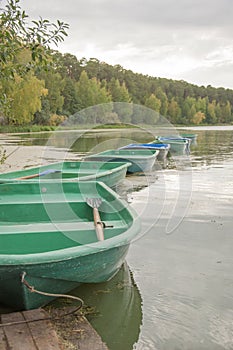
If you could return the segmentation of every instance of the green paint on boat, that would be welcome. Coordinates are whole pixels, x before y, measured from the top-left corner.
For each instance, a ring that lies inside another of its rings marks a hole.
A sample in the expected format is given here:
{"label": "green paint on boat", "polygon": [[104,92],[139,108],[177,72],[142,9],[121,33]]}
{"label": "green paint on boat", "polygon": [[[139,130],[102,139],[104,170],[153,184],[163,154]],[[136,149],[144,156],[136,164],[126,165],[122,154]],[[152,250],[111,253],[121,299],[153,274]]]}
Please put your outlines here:
{"label": "green paint on boat", "polygon": [[[16,309],[31,309],[45,305],[54,298],[30,292],[21,281],[22,274],[26,273],[25,278],[35,289],[50,293],[66,293],[82,283],[94,283],[106,281],[114,276],[124,262],[131,241],[136,238],[140,230],[140,220],[125,201],[121,200],[115,192],[108,188],[105,184],[97,182],[47,182],[41,183],[8,183],[0,185],[0,302]],[[101,220],[105,223],[104,236],[104,241],[98,241],[94,226],[92,209],[87,203],[87,198],[101,198],[102,203],[99,209]]]}
{"label": "green paint on boat", "polygon": [[172,155],[172,153],[179,154],[188,154],[189,152],[189,143],[188,139],[182,139],[184,138],[179,139],[177,138],[173,140],[168,138],[164,139],[162,137],[161,141],[159,137],[153,141],[151,142],[154,143],[166,143],[170,145],[170,149],[169,151]]}
{"label": "green paint on boat", "polygon": [[91,155],[85,157],[86,160],[99,161],[112,162],[116,161],[125,162],[130,162],[132,165],[128,167],[127,171],[130,173],[139,172],[144,172],[151,171],[154,165],[159,152],[158,150],[154,150],[144,149],[145,150],[137,149],[133,150],[123,149],[115,150],[111,149],[106,151]]}
{"label": "green paint on boat", "polygon": [[197,138],[197,134],[187,133],[183,133],[182,132],[181,137],[186,138],[192,139],[193,140]]}
{"label": "green paint on boat", "polygon": [[197,134],[187,133],[183,133],[182,132],[181,137],[186,138],[190,140],[191,140],[191,144],[194,144],[195,145],[197,141],[197,136],[198,136]]}
{"label": "green paint on boat", "polygon": [[[64,162],[58,162],[47,165],[23,170],[19,171],[9,172],[0,174],[0,183],[9,182],[25,181],[30,182],[41,182],[50,180],[53,181],[57,180],[58,181],[68,182],[71,181],[94,181],[92,180],[103,182],[110,187],[115,187],[118,183],[124,179],[126,175],[127,169],[131,164],[123,162],[91,162],[86,161],[81,162],[77,161],[66,161]],[[22,179],[20,178],[29,177],[32,176],[32,178]]]}

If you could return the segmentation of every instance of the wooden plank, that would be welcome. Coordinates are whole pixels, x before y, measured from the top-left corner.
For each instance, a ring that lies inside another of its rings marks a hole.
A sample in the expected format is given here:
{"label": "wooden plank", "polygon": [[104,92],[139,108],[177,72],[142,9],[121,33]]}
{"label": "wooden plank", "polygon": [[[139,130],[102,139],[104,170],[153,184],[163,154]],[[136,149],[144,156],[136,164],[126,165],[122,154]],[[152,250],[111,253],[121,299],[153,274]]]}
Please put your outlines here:
{"label": "wooden plank", "polygon": [[83,350],[88,350],[92,349],[99,350],[108,350],[108,348],[105,343],[103,343],[102,339],[84,316],[81,316],[79,319],[78,324],[80,328],[80,336],[77,340],[78,349]]}
{"label": "wooden plank", "polygon": [[[7,326],[4,327],[4,331],[7,339],[8,344],[10,349],[15,350],[35,350],[36,348],[32,338],[31,335],[30,331],[27,325],[27,323],[22,323],[22,324]],[[5,314],[1,315],[1,322],[4,323],[17,322],[22,321],[26,321],[21,313],[11,313],[9,314]]]}
{"label": "wooden plank", "polygon": [[[72,348],[82,350],[108,350],[107,346],[102,340],[99,334],[95,330],[84,316],[80,313],[72,313],[73,307],[65,307],[65,308],[53,310],[52,312],[54,315],[54,320],[52,321],[58,334],[62,345],[63,344],[65,348]],[[64,317],[64,313],[66,316]]]}
{"label": "wooden plank", "polygon": [[[1,315],[1,323],[21,322],[21,321],[26,323],[13,324],[6,326],[0,327],[0,350],[61,350],[63,342],[68,343],[74,348],[81,350],[88,350],[92,349],[99,350],[108,350],[106,345],[84,316],[75,314],[71,314],[64,319],[63,315],[70,309],[65,307],[66,311],[56,313],[56,320],[50,321],[52,320],[46,319],[49,315],[42,309],[38,309],[8,314]],[[60,335],[60,339],[52,326],[56,324],[56,329]]]}
{"label": "wooden plank", "polygon": [[34,309],[36,310],[31,310],[22,312],[22,313],[24,317],[27,321],[31,321],[36,319],[40,319],[42,318],[44,320],[34,322],[30,322],[28,323],[28,327],[29,327],[35,344],[36,344],[38,350],[60,350],[59,342],[58,337],[49,320],[46,320],[49,316],[44,310],[40,309]]}
{"label": "wooden plank", "polygon": [[0,327],[0,350],[7,350],[7,346],[6,337],[4,331],[2,327]]}

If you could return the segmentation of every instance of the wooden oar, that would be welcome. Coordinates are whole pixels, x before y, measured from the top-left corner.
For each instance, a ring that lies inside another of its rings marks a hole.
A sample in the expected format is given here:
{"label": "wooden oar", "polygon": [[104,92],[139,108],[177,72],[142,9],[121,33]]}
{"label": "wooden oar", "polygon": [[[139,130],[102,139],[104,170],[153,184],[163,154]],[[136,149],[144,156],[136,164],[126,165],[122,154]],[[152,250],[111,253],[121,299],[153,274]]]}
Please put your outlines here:
{"label": "wooden oar", "polygon": [[93,208],[93,211],[94,223],[97,237],[99,241],[103,241],[104,239],[104,235],[103,224],[102,224],[98,209],[102,202],[102,199],[100,198],[87,198],[86,201],[88,205],[92,208]]}
{"label": "wooden oar", "polygon": [[47,170],[46,170],[40,173],[30,175],[17,178],[14,180],[19,180],[30,179],[46,175],[48,174],[62,172],[59,170],[53,169],[49,169]]}

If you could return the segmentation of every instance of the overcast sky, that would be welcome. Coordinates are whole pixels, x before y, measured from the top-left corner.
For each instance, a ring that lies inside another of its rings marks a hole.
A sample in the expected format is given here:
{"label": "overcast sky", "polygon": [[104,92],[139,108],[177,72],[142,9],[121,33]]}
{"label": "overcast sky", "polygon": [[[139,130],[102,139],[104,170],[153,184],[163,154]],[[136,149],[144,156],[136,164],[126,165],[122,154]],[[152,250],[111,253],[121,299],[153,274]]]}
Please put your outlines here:
{"label": "overcast sky", "polygon": [[217,87],[221,86],[233,88],[233,0],[42,0],[38,1],[30,0],[21,0],[20,5],[32,19],[36,19],[40,16],[53,21],[57,19],[65,21],[71,25],[64,43],[58,45],[58,50],[64,53],[68,52],[75,55],[79,59],[83,57],[89,58],[93,57],[110,64],[119,64],[125,68],[136,72],[158,77],[163,77],[187,81],[199,85],[211,85]]}

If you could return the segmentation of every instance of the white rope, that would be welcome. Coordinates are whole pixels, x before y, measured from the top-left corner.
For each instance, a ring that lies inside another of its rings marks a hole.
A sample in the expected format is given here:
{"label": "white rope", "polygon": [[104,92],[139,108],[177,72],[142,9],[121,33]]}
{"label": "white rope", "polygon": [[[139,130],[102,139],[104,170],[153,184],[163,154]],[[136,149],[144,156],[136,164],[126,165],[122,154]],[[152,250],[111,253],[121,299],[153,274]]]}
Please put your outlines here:
{"label": "white rope", "polygon": [[82,299],[76,296],[64,294],[50,293],[42,291],[40,291],[34,288],[34,286],[32,286],[25,280],[26,272],[23,272],[21,279],[21,282],[31,291],[29,292],[35,293],[46,296],[57,297],[67,298],[79,301],[81,304],[80,309],[84,304],[84,303]]}
{"label": "white rope", "polygon": [[22,324],[39,321],[50,320],[58,320],[63,317],[66,316],[73,314],[82,308],[84,304],[84,301],[80,298],[76,296],[69,295],[63,294],[58,294],[45,292],[37,290],[26,281],[25,278],[26,272],[23,272],[21,279],[21,282],[31,291],[29,292],[35,293],[46,296],[57,297],[67,298],[78,301],[81,303],[78,307],[71,311],[54,318],[54,317],[39,318],[34,320],[17,321],[13,322],[5,323],[0,323],[0,327],[10,326]]}

